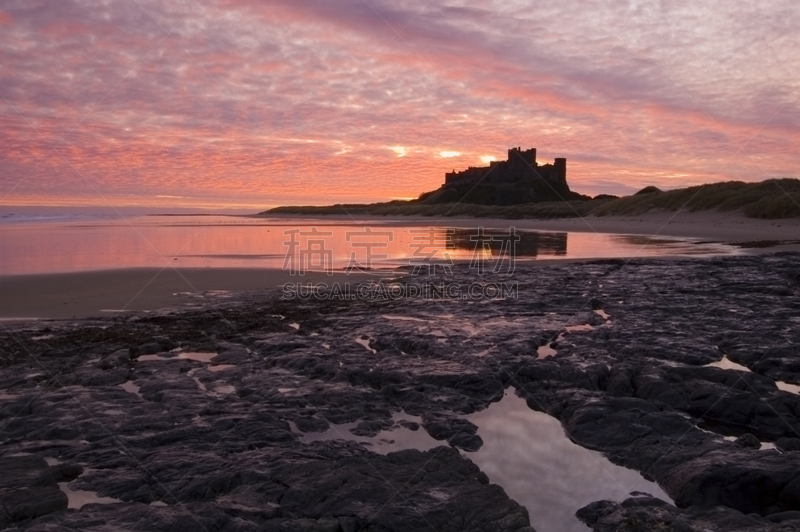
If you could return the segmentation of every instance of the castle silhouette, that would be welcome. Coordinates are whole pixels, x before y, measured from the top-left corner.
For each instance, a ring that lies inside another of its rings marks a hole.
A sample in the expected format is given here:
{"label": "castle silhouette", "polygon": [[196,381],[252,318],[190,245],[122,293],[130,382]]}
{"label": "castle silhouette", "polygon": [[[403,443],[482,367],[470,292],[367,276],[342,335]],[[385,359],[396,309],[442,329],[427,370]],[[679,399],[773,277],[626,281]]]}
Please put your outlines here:
{"label": "castle silhouette", "polygon": [[556,158],[553,164],[538,165],[535,148],[524,150],[519,147],[508,149],[508,157],[506,161],[492,161],[488,167],[470,167],[465,170],[445,173],[445,182],[440,189],[420,195],[418,202],[423,203],[447,203],[456,202],[489,205],[510,205],[539,202],[577,199],[581,196],[570,190],[566,180],[566,158]]}

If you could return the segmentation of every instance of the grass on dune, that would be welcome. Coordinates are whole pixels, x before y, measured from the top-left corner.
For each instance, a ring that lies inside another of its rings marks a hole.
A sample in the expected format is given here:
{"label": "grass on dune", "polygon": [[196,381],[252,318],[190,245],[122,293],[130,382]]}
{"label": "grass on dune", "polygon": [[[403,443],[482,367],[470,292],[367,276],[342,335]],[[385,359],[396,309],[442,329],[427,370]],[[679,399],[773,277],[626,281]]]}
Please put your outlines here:
{"label": "grass on dune", "polygon": [[563,218],[584,216],[589,213],[594,205],[593,201],[572,201],[568,202],[552,202],[536,203],[508,206],[492,206],[457,203],[433,204],[429,205],[410,202],[395,202],[367,205],[349,204],[319,207],[302,206],[296,207],[278,207],[261,214],[311,215],[392,216],[467,217],[514,219],[531,218]]}
{"label": "grass on dune", "polygon": [[350,204],[319,207],[310,206],[280,207],[267,211],[261,214],[316,215],[391,216],[466,217],[516,219],[543,219],[579,217],[589,215],[634,215],[656,210],[676,211],[683,208],[691,212],[712,210],[727,211],[740,211],[747,217],[769,219],[800,217],[800,179],[771,179],[757,183],[747,183],[734,181],[695,186],[682,189],[637,194],[620,198],[533,203],[508,206],[481,205],[462,203],[434,204],[423,204],[412,201],[396,201],[372,204]]}
{"label": "grass on dune", "polygon": [[734,181],[702,185],[669,191],[635,195],[616,199],[594,209],[591,213],[599,216],[640,214],[652,210],[664,210],[675,211],[682,208],[691,212],[711,210],[730,211],[741,210],[746,217],[774,219],[779,218],[800,217],[800,179],[772,179],[757,183],[747,183]]}

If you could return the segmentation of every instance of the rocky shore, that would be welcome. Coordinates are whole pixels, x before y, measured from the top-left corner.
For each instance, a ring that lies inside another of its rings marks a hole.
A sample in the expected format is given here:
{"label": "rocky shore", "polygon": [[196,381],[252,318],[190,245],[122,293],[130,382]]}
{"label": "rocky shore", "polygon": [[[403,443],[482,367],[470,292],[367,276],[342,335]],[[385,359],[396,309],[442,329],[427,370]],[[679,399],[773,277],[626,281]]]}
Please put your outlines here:
{"label": "rocky shore", "polygon": [[[534,409],[558,418],[571,440],[659,483],[676,505],[636,492],[626,501],[598,501],[578,510],[577,518],[597,532],[616,530],[737,531],[800,530],[800,254],[784,254],[687,260],[613,260],[531,267],[518,264],[513,275],[479,277],[462,265],[448,275],[398,277],[392,283],[517,283],[516,297],[429,300],[382,297],[379,289],[369,298],[285,298],[281,291],[209,295],[200,307],[96,319],[36,322],[2,328],[0,340],[0,527],[22,530],[395,531],[414,530],[531,531],[529,515],[468,458],[482,444],[481,433],[468,417],[499,400],[510,386]],[[442,445],[428,450],[408,449],[382,454],[372,445],[342,438],[307,441],[305,436],[335,429],[344,423],[352,434],[367,437],[394,430],[425,431]]]}

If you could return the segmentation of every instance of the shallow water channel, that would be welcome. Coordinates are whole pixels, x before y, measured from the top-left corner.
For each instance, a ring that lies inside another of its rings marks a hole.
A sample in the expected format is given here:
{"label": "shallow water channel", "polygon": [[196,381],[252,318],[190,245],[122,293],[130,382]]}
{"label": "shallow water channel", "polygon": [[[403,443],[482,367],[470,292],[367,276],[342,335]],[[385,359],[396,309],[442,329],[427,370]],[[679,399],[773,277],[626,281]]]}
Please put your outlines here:
{"label": "shallow water channel", "polygon": [[532,526],[539,532],[569,532],[590,530],[575,517],[575,511],[592,502],[603,499],[620,501],[626,499],[632,491],[646,492],[665,501],[672,502],[666,493],[655,483],[645,480],[638,472],[615,465],[599,452],[586,449],[575,444],[568,439],[559,421],[544,413],[531,410],[523,399],[515,395],[510,387],[502,400],[468,418],[479,427],[478,433],[485,442],[480,451],[465,454],[487,474],[491,482],[501,485],[509,496],[529,510]]}
{"label": "shallow water channel", "polygon": [[[668,502],[672,501],[658,485],[644,479],[638,472],[614,465],[600,453],[576,445],[567,438],[559,421],[549,415],[529,409],[524,400],[516,396],[513,388],[508,388],[502,400],[467,418],[478,426],[478,434],[485,443],[479,451],[462,453],[480,467],[488,476],[491,482],[502,486],[510,497],[527,508],[530,514],[532,526],[539,532],[573,532],[590,530],[574,516],[578,509],[596,500],[625,500],[632,491],[646,492]],[[321,440],[342,439],[362,442],[374,451],[382,454],[408,448],[427,450],[447,443],[434,440],[421,428],[414,430],[404,427],[383,431],[373,437],[355,436],[348,430],[358,423],[333,425],[325,432],[303,434],[300,441],[308,442]],[[420,418],[404,414],[394,414],[395,421],[421,422]]]}

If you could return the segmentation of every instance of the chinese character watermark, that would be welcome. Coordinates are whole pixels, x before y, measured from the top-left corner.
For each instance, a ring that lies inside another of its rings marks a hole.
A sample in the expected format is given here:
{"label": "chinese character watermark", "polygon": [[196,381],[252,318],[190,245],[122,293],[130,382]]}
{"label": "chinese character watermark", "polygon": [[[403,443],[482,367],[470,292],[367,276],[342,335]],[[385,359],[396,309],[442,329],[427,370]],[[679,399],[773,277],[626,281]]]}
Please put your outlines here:
{"label": "chinese character watermark", "polygon": [[[482,226],[469,231],[438,227],[414,228],[408,229],[410,241],[396,240],[394,231],[390,229],[376,230],[368,226],[347,231],[334,237],[334,231],[321,231],[312,226],[308,229],[287,229],[282,232],[287,239],[283,243],[286,250],[282,269],[293,275],[303,275],[308,271],[323,271],[331,276],[336,269],[346,274],[357,273],[386,273],[394,270],[376,268],[376,264],[400,260],[401,257],[407,257],[411,276],[417,276],[423,273],[434,275],[439,271],[447,276],[453,276],[454,256],[463,261],[469,256],[469,269],[482,276],[489,272],[497,274],[511,274],[515,271],[517,244],[521,239],[513,226],[509,228],[508,233],[488,232]],[[345,249],[333,249],[337,246]]]}
{"label": "chinese character watermark", "polygon": [[[478,227],[476,233],[470,236],[470,240],[475,243],[469,267],[482,276],[485,272],[487,263],[492,264],[492,273],[503,273],[510,274],[514,272],[516,265],[516,245],[522,238],[516,234],[515,227],[511,226],[508,235],[502,234],[487,235],[484,231],[484,227]],[[501,245],[496,256],[491,245],[498,241]]]}
{"label": "chinese character watermark", "polygon": [[391,231],[374,231],[369,227],[364,227],[363,231],[347,231],[345,234],[345,241],[351,243],[351,247],[356,248],[361,248],[365,250],[364,264],[357,259],[356,251],[351,251],[349,262],[344,272],[351,273],[355,271],[363,273],[370,273],[373,268],[373,261],[378,260],[385,260],[389,257],[387,253],[377,253],[373,251],[374,248],[383,249],[388,248],[389,242],[394,242],[394,233]]}
{"label": "chinese character watermark", "polygon": [[[327,248],[325,238],[333,236],[331,231],[320,231],[315,227],[311,227],[309,231],[302,231],[298,229],[288,229],[283,232],[284,236],[289,236],[290,240],[283,242],[288,248],[284,259],[283,270],[289,270],[290,275],[302,275],[311,270],[323,270],[329,275],[333,275],[333,251]],[[305,238],[305,248],[302,248],[297,236]]]}
{"label": "chinese character watermark", "polygon": [[442,229],[431,226],[426,229],[410,229],[409,232],[412,236],[410,247],[414,249],[409,265],[413,266],[412,275],[419,275],[424,267],[429,275],[434,275],[437,266],[441,267],[445,274],[452,275],[453,262],[450,254],[447,250],[437,257],[442,247],[448,250],[448,244],[452,244],[452,237],[455,229]]}

